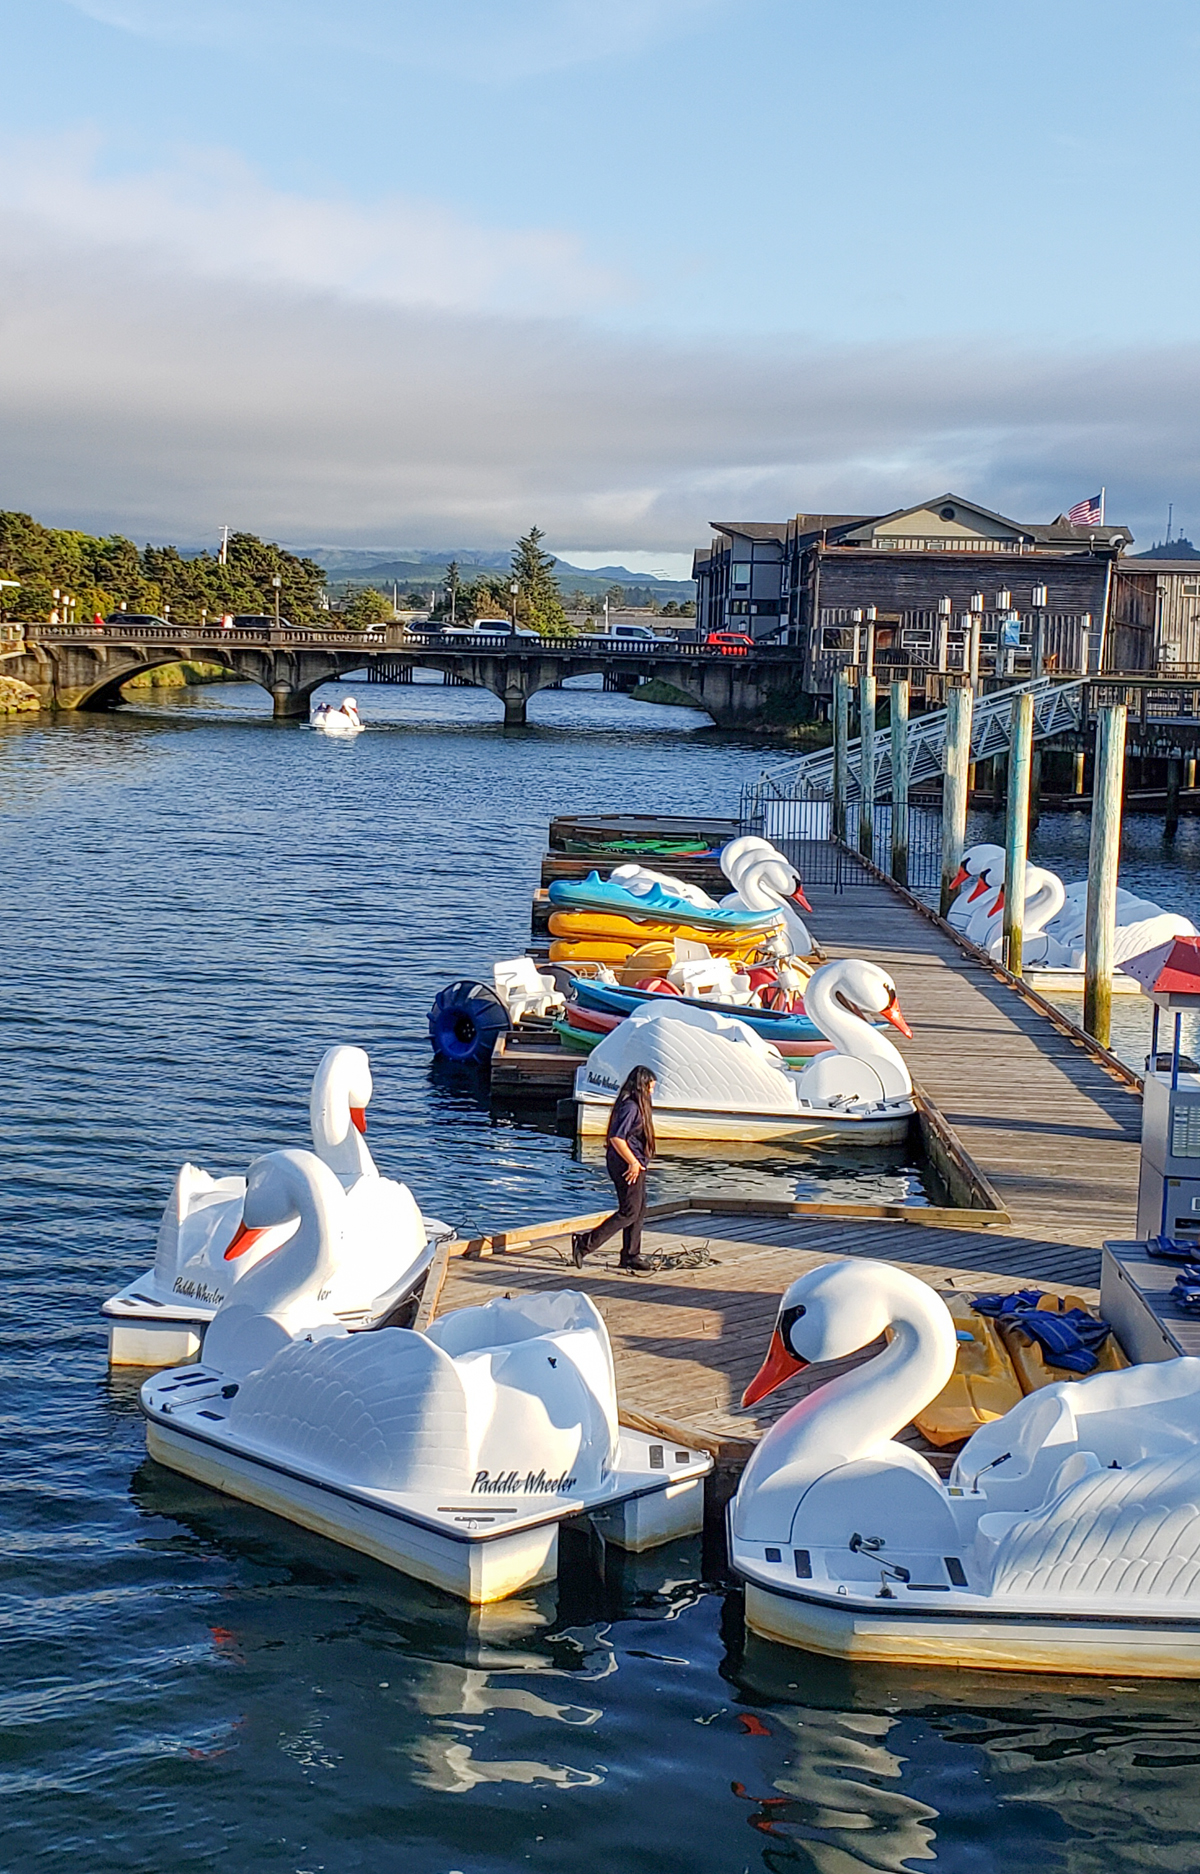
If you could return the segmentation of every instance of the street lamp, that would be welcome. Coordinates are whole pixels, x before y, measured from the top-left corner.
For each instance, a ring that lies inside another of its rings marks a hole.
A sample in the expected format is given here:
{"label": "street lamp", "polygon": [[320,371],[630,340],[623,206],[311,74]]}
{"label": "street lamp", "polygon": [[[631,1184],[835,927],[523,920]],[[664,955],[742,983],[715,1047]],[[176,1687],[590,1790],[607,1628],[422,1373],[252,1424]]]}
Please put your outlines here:
{"label": "street lamp", "polygon": [[280,597],[282,582],[281,576],[277,573],[272,578],[272,585],[274,593],[274,622],[276,631],[280,628]]}
{"label": "street lamp", "polygon": [[518,581],[513,580],[510,585],[512,621],[512,631],[515,635],[517,625],[517,600],[520,588]]}
{"label": "street lamp", "polygon": [[1043,675],[1044,654],[1045,616],[1048,606],[1048,587],[1044,584],[1036,584],[1032,590],[1031,601],[1034,614],[1031,647],[1031,675],[1035,680]]}

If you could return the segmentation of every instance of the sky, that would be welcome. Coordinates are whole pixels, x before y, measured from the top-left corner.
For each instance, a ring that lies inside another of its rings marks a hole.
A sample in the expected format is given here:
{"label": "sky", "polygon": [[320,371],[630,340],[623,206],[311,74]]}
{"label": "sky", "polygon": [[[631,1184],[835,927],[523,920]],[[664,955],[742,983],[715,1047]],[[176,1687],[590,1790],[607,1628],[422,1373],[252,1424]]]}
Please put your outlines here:
{"label": "sky", "polygon": [[1200,5],[1188,0],[671,0],[0,0],[5,72],[0,146],[0,503],[53,523],[201,545],[227,523],[297,544],[371,548],[502,547],[535,522],[565,559],[682,574],[713,520],[780,520],[799,510],[883,512],[950,490],[1022,520],[1046,520],[1105,485],[1108,516],[1151,545],[1167,524],[1200,537],[1200,248],[1187,204],[1200,153]]}

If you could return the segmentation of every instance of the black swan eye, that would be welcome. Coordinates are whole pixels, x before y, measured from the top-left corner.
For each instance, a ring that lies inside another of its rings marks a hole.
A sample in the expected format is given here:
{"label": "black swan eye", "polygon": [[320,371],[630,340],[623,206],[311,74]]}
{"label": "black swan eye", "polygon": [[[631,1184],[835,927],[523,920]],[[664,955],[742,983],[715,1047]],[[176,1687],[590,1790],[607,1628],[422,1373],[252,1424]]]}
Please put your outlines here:
{"label": "black swan eye", "polygon": [[806,1307],[801,1304],[782,1311],[779,1322],[779,1332],[784,1343],[793,1352],[790,1336],[792,1327],[807,1313]]}

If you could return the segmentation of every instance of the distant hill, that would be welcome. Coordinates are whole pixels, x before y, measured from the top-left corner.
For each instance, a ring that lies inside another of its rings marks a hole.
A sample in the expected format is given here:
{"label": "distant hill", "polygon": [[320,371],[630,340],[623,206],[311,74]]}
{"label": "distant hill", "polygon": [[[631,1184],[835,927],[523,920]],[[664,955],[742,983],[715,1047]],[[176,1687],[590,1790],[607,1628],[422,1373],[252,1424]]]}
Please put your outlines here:
{"label": "distant hill", "polygon": [[[350,587],[374,586],[385,591],[394,584],[402,590],[427,591],[442,584],[451,560],[456,560],[465,577],[484,571],[508,572],[511,554],[507,551],[486,552],[464,549],[441,551],[398,550],[392,553],[307,546],[299,550],[327,569],[329,589],[336,594]],[[614,585],[622,586],[627,604],[638,605],[695,599],[695,586],[692,580],[671,580],[634,572],[619,565],[584,570],[558,559],[554,573],[565,596],[577,591],[589,599],[599,599]]]}
{"label": "distant hill", "polygon": [[1200,552],[1186,536],[1177,536],[1174,540],[1167,542],[1158,542],[1143,553],[1129,557],[1141,560],[1179,560],[1200,559]]}

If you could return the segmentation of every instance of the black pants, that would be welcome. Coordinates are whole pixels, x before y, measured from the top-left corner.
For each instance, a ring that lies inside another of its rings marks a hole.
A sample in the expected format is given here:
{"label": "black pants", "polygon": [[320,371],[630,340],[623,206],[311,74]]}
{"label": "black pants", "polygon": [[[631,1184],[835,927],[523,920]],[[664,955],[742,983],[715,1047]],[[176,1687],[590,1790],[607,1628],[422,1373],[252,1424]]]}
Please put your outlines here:
{"label": "black pants", "polygon": [[633,1183],[627,1182],[628,1164],[620,1154],[610,1150],[606,1154],[606,1168],[615,1188],[618,1201],[618,1210],[590,1232],[587,1241],[588,1254],[600,1247],[619,1229],[623,1232],[621,1263],[630,1262],[639,1256],[646,1203],[646,1176],[645,1169]]}

